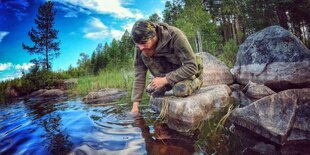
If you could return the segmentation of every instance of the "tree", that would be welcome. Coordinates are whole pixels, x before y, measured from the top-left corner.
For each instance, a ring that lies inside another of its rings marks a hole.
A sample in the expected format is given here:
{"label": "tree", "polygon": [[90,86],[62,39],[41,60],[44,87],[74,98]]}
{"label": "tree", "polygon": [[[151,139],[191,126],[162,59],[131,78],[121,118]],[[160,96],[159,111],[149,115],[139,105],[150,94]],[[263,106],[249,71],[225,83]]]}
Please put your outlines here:
{"label": "tree", "polygon": [[165,3],[165,10],[163,12],[163,20],[164,22],[169,24],[170,25],[175,25],[175,21],[177,20],[178,16],[182,9],[182,1],[178,0],[174,0],[172,4],[170,1],[168,1]]}
{"label": "tree", "polygon": [[36,14],[37,19],[35,19],[35,24],[37,25],[36,29],[32,28],[31,29],[28,33],[29,36],[31,40],[34,44],[33,46],[29,46],[22,43],[22,45],[23,49],[27,50],[31,55],[33,54],[37,54],[41,56],[43,56],[38,59],[34,59],[30,62],[37,62],[41,64],[42,68],[46,70],[50,70],[51,68],[51,62],[52,60],[60,55],[59,48],[60,41],[57,41],[58,38],[57,35],[59,31],[53,28],[54,24],[54,19],[56,12],[57,11],[53,9],[54,3],[50,1],[48,1],[39,7],[37,15]]}
{"label": "tree", "polygon": [[161,20],[161,19],[157,13],[152,14],[150,17],[149,15],[149,20],[155,23],[159,23]]}

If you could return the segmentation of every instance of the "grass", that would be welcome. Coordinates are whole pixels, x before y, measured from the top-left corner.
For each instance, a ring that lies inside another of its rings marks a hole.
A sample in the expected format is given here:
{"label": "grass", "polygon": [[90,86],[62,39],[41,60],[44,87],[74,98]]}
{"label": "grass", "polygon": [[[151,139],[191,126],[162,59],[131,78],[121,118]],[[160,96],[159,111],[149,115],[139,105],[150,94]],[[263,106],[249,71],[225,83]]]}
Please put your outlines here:
{"label": "grass", "polygon": [[78,78],[78,84],[72,87],[71,90],[75,93],[80,96],[84,96],[88,94],[89,92],[99,90],[105,88],[118,88],[123,89],[129,91],[131,91],[132,87],[133,77],[133,71],[127,69],[123,69],[117,70],[118,69],[115,69],[111,70],[102,70],[99,74],[95,76],[95,75],[86,76]]}
{"label": "grass", "polygon": [[[119,88],[127,91],[129,93],[128,94],[124,100],[123,98],[121,102],[130,102],[131,92],[132,92],[132,88],[134,77],[134,73],[133,69],[110,69],[108,70],[104,70],[100,71],[98,75],[93,75],[85,76],[78,78],[78,83],[72,87],[70,88],[70,92],[77,95],[82,97],[87,95],[90,91],[95,91],[106,88]],[[142,103],[147,103],[149,98],[146,94],[145,92],[142,99]]]}

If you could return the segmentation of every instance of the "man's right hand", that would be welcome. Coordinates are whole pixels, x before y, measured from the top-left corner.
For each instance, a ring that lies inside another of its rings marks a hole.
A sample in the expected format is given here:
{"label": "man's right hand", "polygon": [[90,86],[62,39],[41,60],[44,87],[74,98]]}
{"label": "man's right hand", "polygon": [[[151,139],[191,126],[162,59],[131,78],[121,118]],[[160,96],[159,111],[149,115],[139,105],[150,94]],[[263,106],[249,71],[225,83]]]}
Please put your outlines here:
{"label": "man's right hand", "polygon": [[133,102],[133,104],[131,112],[138,113],[139,111],[139,102]]}

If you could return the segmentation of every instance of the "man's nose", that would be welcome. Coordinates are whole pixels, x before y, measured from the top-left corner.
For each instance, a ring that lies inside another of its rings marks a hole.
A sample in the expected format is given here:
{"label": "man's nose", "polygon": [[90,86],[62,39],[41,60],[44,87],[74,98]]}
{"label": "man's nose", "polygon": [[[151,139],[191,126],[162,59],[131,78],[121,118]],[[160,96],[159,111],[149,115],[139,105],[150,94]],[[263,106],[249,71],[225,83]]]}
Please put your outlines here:
{"label": "man's nose", "polygon": [[141,50],[142,50],[146,47],[144,45],[140,44],[138,44],[138,48]]}

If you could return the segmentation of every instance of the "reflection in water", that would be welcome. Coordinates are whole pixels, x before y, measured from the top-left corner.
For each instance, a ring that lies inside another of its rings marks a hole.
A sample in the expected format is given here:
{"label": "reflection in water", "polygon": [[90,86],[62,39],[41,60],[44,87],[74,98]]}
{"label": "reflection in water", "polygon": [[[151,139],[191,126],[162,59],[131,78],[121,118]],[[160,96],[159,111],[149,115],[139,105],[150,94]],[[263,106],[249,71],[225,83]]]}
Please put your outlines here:
{"label": "reflection in water", "polygon": [[[215,115],[214,118],[205,122],[198,139],[183,136],[168,128],[167,125],[156,121],[158,115],[147,106],[141,108],[141,114],[136,116],[127,113],[132,109],[130,104],[122,104],[102,106],[94,106],[83,104],[80,99],[74,100],[43,100],[30,99],[30,100],[4,106],[0,104],[0,154],[29,154],[33,155],[52,154],[119,154],[123,155],[126,154],[218,154],[242,154],[243,150],[255,149],[263,147],[272,148],[268,143],[260,143],[247,149],[239,137],[235,136],[227,129],[230,125],[223,127],[222,130],[214,131],[214,129],[222,115]],[[279,148],[275,147],[275,151],[279,151]]]}
{"label": "reflection in water", "polygon": [[30,114],[35,116],[36,118],[40,118],[37,124],[38,125],[42,127],[43,130],[44,128],[45,134],[40,136],[42,137],[41,138],[49,140],[48,152],[55,154],[60,152],[66,154],[70,152],[72,146],[72,142],[68,141],[68,135],[60,129],[61,124],[61,114],[58,114],[57,109],[55,102],[58,102],[59,105],[64,100],[57,100],[37,100],[33,101],[29,104],[25,103],[25,107],[31,111],[32,111]]}
{"label": "reflection in water", "polygon": [[159,122],[154,123],[154,132],[155,140],[151,135],[149,127],[147,126],[145,121],[143,117],[139,114],[135,117],[135,119],[134,124],[141,129],[143,138],[145,139],[147,154],[158,155],[174,154],[183,155],[189,155],[194,153],[194,140],[177,133],[177,132],[173,130],[168,128],[167,125]]}

